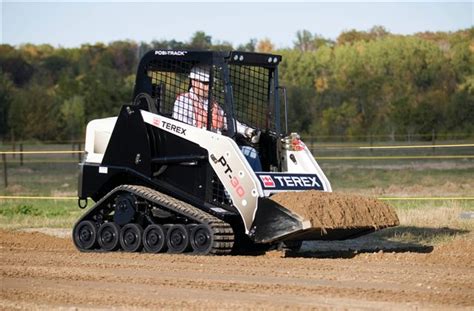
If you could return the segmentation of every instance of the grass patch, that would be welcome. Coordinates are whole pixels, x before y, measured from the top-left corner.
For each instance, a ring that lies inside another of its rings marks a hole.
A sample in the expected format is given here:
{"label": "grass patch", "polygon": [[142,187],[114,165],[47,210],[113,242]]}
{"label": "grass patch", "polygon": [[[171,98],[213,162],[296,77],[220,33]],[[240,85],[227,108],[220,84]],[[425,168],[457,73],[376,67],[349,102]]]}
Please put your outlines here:
{"label": "grass patch", "polygon": [[416,169],[406,165],[399,167],[391,165],[378,165],[376,169],[366,165],[351,164],[347,163],[336,166],[322,163],[321,165],[323,170],[330,181],[334,191],[349,192],[357,194],[379,196],[419,196],[423,197],[440,196],[472,196],[472,189],[474,189],[474,178],[472,172],[474,169],[474,165],[460,165],[458,169],[454,164],[448,168],[444,169],[435,168],[430,166],[424,169]]}
{"label": "grass patch", "polygon": [[395,200],[393,201],[387,201],[387,203],[396,209],[397,213],[404,213],[410,210],[418,211],[426,214],[432,213],[432,210],[441,210],[445,208],[450,208],[462,211],[474,211],[474,202],[467,200],[425,200],[413,200],[399,201]]}
{"label": "grass patch", "polygon": [[41,215],[41,211],[37,208],[31,205],[24,204],[20,204],[18,205],[8,206],[1,209],[0,210],[0,216],[11,217],[9,218],[19,215],[26,215],[37,216]]}
{"label": "grass patch", "polygon": [[23,201],[19,200],[2,200],[0,210],[0,228],[7,229],[30,228],[44,227],[61,228],[71,228],[76,220],[85,212],[79,209],[74,201],[35,200],[27,200]]}
{"label": "grass patch", "polygon": [[474,220],[463,217],[462,214],[466,212],[473,212],[474,208],[472,202],[454,201],[439,201],[435,202],[413,202],[409,203],[405,202],[393,205],[400,220],[400,226],[383,230],[379,232],[374,233],[374,237],[376,237],[398,242],[409,243],[433,245],[454,240],[458,238],[474,240]]}
{"label": "grass patch", "polygon": [[9,163],[7,168],[8,176],[8,188],[1,187],[0,191],[0,195],[21,195],[58,196],[74,196],[77,194],[78,172],[78,163],[26,163],[22,166],[18,163]]}

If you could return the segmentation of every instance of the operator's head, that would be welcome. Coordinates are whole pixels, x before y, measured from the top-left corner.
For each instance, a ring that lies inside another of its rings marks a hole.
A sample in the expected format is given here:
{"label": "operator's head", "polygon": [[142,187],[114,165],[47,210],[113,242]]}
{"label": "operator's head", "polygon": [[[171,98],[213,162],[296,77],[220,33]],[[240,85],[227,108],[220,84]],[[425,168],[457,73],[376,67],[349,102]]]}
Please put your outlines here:
{"label": "operator's head", "polygon": [[190,78],[192,87],[194,91],[198,96],[206,98],[208,97],[209,88],[210,74],[210,67],[206,66],[197,65],[192,68],[188,78]]}

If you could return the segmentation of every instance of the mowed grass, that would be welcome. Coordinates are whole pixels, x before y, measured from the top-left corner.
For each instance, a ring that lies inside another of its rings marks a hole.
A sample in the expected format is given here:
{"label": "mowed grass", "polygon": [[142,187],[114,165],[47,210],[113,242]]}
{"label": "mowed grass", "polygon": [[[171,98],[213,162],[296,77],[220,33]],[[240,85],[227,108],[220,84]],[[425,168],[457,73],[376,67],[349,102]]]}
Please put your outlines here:
{"label": "mowed grass", "polygon": [[[4,164],[0,162],[0,195],[33,196],[75,196],[77,192],[79,165],[80,160],[78,154],[24,154],[21,160],[20,154],[12,155],[10,154],[6,156],[7,166],[7,177],[8,187],[4,187]],[[70,144],[24,144],[23,151],[27,152],[38,151],[42,152],[55,151],[77,151],[77,147]],[[0,151],[13,151],[12,145],[0,145]],[[19,146],[17,143],[15,151],[19,151]]]}
{"label": "mowed grass", "polygon": [[394,207],[400,221],[400,226],[386,229],[375,233],[373,237],[383,238],[392,241],[407,243],[411,243],[433,245],[458,238],[474,240],[474,201],[465,201],[444,200],[440,201],[390,201],[389,204]]}
{"label": "mowed grass", "polygon": [[474,161],[451,160],[431,162],[421,161],[407,161],[402,164],[394,164],[393,162],[361,163],[345,161],[339,164],[325,162],[319,163],[330,181],[334,191],[349,192],[380,197],[393,196],[421,196],[425,197],[438,196],[474,196]]}
{"label": "mowed grass", "polygon": [[78,177],[79,169],[78,163],[70,159],[66,160],[70,162],[61,162],[56,159],[48,163],[46,158],[43,162],[27,162],[22,165],[17,162],[8,164],[7,172],[8,182],[8,187],[4,188],[3,181],[0,191],[0,195],[15,196],[69,196],[77,196]]}
{"label": "mowed grass", "polygon": [[36,228],[48,227],[49,228],[72,228],[74,223],[84,212],[84,210],[79,209],[75,200],[11,200],[7,199],[5,200],[0,199],[0,228],[5,229]]}

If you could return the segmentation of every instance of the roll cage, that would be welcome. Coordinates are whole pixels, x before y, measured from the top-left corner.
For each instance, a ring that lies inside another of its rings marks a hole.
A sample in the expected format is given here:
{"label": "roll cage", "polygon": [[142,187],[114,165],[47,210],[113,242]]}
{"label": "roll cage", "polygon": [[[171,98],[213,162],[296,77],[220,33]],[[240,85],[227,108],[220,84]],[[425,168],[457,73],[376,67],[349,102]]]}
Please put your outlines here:
{"label": "roll cage", "polygon": [[[236,120],[250,127],[279,136],[281,132],[280,109],[278,91],[278,66],[282,57],[278,55],[235,51],[225,52],[203,51],[167,50],[152,50],[145,54],[139,63],[133,97],[135,104],[140,105],[140,108],[169,117],[173,117],[173,110],[176,99],[182,94],[189,92],[191,86],[189,76],[191,69],[195,66],[208,66],[209,70],[209,82],[208,103],[217,102],[222,109],[226,120],[226,130],[222,134],[232,137],[237,137]],[[207,105],[207,129],[212,131],[212,113],[213,105]],[[143,100],[144,96],[151,98],[151,104]]]}

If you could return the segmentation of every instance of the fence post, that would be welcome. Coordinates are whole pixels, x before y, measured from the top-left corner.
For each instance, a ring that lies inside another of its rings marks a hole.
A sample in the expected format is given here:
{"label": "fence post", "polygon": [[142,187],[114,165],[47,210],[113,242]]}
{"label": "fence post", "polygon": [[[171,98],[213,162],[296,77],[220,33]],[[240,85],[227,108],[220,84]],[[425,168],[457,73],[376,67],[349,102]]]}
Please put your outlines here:
{"label": "fence post", "polygon": [[23,145],[21,142],[20,147],[20,166],[23,166]]}
{"label": "fence post", "polygon": [[77,144],[78,148],[78,161],[81,162],[81,155],[82,155],[80,151],[81,149],[81,144],[80,142]]}
{"label": "fence post", "polygon": [[437,149],[433,146],[435,146],[435,130],[433,127],[432,132],[432,143],[433,147],[432,149],[433,153],[435,153],[435,149]]}
{"label": "fence post", "polygon": [[75,149],[75,143],[73,142],[72,141],[71,146],[73,153],[72,151],[71,155],[73,159],[75,157],[74,153]]}
{"label": "fence post", "polygon": [[13,140],[12,145],[13,152],[12,157],[15,158],[16,158],[16,142],[14,141]]}
{"label": "fence post", "polygon": [[373,138],[371,133],[369,137],[370,141],[370,152],[371,156],[373,152],[372,145],[373,147]]}
{"label": "fence post", "polygon": [[2,154],[3,165],[4,171],[4,185],[6,189],[8,186],[7,168],[7,163],[6,154]]}

